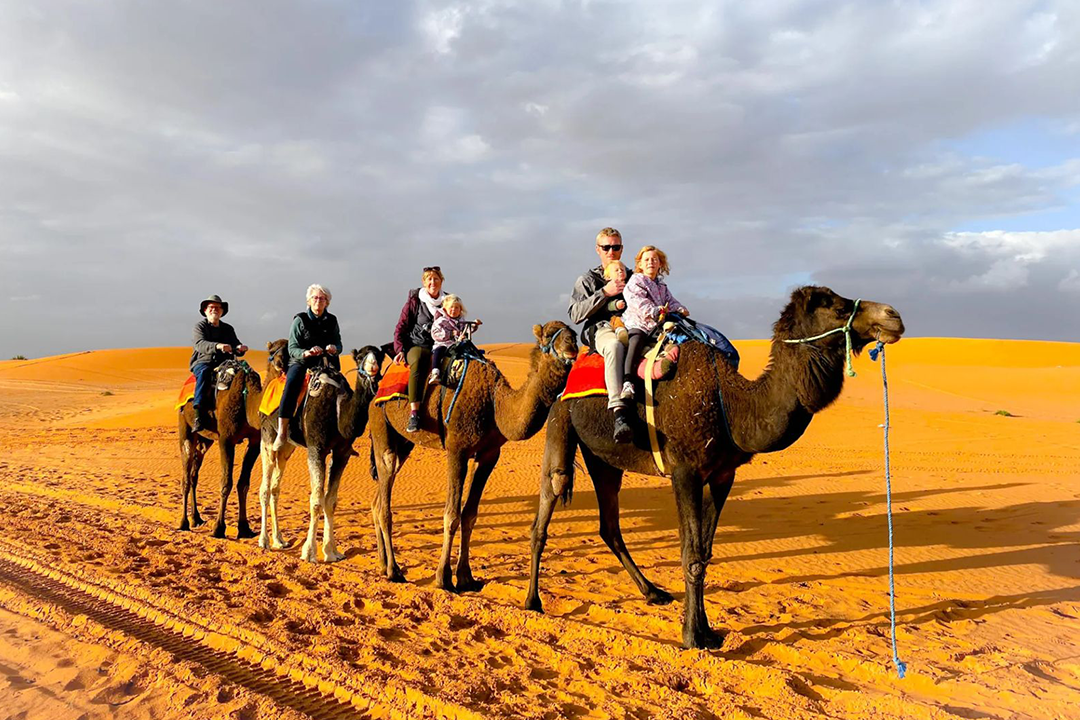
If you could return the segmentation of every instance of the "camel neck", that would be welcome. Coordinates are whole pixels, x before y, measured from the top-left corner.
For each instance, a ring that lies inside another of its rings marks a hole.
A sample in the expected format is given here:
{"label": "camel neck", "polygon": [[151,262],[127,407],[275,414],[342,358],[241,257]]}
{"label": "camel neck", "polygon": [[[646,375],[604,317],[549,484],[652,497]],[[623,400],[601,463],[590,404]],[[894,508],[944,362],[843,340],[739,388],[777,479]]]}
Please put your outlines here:
{"label": "camel neck", "polygon": [[500,433],[510,441],[524,440],[536,434],[546,421],[548,411],[564,385],[568,371],[560,362],[534,348],[530,374],[521,387],[513,389],[500,372],[495,390],[495,420]]}

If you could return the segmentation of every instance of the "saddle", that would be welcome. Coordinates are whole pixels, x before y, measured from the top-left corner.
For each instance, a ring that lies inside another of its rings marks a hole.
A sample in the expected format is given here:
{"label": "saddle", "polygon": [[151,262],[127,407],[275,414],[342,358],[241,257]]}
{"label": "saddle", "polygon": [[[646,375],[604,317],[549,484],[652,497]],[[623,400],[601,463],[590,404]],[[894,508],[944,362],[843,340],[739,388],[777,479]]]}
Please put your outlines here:
{"label": "saddle", "polygon": [[307,371],[305,392],[301,396],[293,421],[289,425],[289,441],[300,447],[306,447],[303,418],[308,398],[319,397],[326,393],[336,393],[336,414],[340,418],[342,402],[352,396],[353,392],[344,375],[337,368],[323,367]]}
{"label": "saddle", "polygon": [[485,352],[477,347],[470,339],[459,341],[448,348],[446,355],[440,365],[440,377],[439,384],[451,388],[455,388],[462,382],[469,362],[476,361],[487,363]]}

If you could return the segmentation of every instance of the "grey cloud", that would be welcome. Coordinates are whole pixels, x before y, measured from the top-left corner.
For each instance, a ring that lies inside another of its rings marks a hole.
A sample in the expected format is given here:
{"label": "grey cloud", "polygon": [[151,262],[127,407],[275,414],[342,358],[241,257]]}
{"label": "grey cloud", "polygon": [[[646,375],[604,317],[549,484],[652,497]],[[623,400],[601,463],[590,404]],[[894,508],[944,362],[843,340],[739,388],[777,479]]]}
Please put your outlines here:
{"label": "grey cloud", "polygon": [[778,4],[506,3],[468,3],[41,3],[10,7],[0,19],[0,277],[7,303],[0,340],[0,357],[112,346],[183,344],[200,298],[217,291],[233,302],[230,318],[251,345],[283,335],[310,281],[329,285],[349,344],[388,340],[399,307],[423,264],[441,264],[492,340],[528,340],[532,323],[565,315],[565,297],[576,275],[594,261],[590,238],[605,224],[621,228],[629,249],[650,241],[667,249],[676,268],[670,284],[703,317],[736,337],[765,336],[792,282],[811,280],[900,306],[913,334],[1010,336],[1076,340],[1078,323],[1064,308],[1074,299],[1080,258],[1068,244],[1021,264],[989,247],[951,248],[948,233],[969,221],[1009,217],[1074,204],[1080,159],[1063,157],[1049,168],[959,154],[950,143],[969,133],[1034,117],[1074,126],[1080,116],[1077,8],[1071,3]]}

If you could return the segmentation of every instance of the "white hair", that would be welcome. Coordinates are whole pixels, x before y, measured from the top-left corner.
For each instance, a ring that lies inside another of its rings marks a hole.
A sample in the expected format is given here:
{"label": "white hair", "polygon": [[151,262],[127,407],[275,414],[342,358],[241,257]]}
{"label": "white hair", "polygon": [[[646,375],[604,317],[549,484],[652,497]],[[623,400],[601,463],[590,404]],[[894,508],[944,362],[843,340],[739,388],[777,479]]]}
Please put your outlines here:
{"label": "white hair", "polygon": [[326,296],[328,305],[332,299],[331,292],[323,286],[319,284],[312,284],[307,288],[306,295],[306,299],[309,303],[315,293],[320,292]]}

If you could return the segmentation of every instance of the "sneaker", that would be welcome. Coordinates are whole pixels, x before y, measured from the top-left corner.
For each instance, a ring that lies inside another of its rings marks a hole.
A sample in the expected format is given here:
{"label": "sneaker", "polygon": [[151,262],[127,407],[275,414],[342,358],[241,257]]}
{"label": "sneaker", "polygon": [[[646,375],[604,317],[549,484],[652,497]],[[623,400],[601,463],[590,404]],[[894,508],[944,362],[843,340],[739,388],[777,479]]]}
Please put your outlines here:
{"label": "sneaker", "polygon": [[620,398],[623,400],[635,400],[635,390],[631,381],[627,380],[623,384],[621,391]]}
{"label": "sneaker", "polygon": [[440,370],[437,368],[433,368],[428,376],[427,385],[433,385],[440,383]]}
{"label": "sneaker", "polygon": [[411,412],[408,421],[406,428],[406,433],[414,433],[420,430],[420,418],[418,412]]}
{"label": "sneaker", "polygon": [[629,444],[633,439],[633,429],[627,421],[624,412],[620,411],[615,411],[614,416],[614,431],[613,435],[614,441],[618,444]]}

